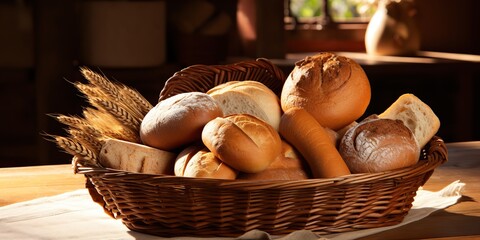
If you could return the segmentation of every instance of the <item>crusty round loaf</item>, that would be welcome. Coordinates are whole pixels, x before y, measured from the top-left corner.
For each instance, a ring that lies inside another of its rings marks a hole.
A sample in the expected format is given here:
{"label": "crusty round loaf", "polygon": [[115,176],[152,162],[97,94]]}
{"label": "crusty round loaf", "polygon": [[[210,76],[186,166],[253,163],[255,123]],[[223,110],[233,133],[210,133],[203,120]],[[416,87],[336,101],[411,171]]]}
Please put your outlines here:
{"label": "crusty round loaf", "polygon": [[356,120],[363,115],[369,104],[371,96],[371,92],[369,80],[360,65],[351,59],[330,53],[320,53],[316,55],[310,56],[296,63],[295,67],[286,80],[281,93],[281,106],[284,112],[291,108],[296,107],[304,108],[323,126],[336,131],[346,126]]}
{"label": "crusty round loaf", "polygon": [[219,117],[206,124],[202,133],[202,140],[206,147],[225,163],[237,170],[242,172],[253,173],[265,170],[281,153],[281,140],[279,134],[273,127],[262,120],[247,114],[234,114],[223,118]]}
{"label": "crusty round loaf", "polygon": [[244,81],[231,81],[217,86],[209,90],[207,93],[215,99],[219,104],[225,116],[233,114],[249,114],[261,119],[268,123],[277,130],[279,125],[280,119],[282,113],[280,105],[280,99],[274,92],[265,85],[257,81],[251,81],[248,80]]}
{"label": "crusty round loaf", "polygon": [[286,142],[282,140],[282,154],[281,154],[263,171],[256,173],[241,173],[238,175],[238,179],[255,180],[298,180],[307,179],[311,177],[311,173],[309,169],[308,165],[301,155],[293,146]]}
{"label": "crusty round loaf", "polygon": [[391,170],[414,165],[419,160],[420,150],[413,134],[400,120],[383,119],[375,118],[367,118],[356,125],[347,131],[341,141],[339,147],[339,151],[352,173],[373,173]]}
{"label": "crusty round loaf", "polygon": [[237,175],[237,171],[233,169],[216,157],[208,149],[203,146],[196,145],[192,145],[184,149],[177,157],[175,161],[174,171],[176,176],[204,178],[227,179],[235,179]]}
{"label": "crusty round loaf", "polygon": [[164,150],[175,150],[201,139],[201,133],[205,124],[211,120],[217,117],[223,116],[223,112],[215,100],[205,93],[195,92],[189,92],[176,95],[161,101],[147,113],[142,121],[140,128],[140,137],[142,142],[146,145]]}

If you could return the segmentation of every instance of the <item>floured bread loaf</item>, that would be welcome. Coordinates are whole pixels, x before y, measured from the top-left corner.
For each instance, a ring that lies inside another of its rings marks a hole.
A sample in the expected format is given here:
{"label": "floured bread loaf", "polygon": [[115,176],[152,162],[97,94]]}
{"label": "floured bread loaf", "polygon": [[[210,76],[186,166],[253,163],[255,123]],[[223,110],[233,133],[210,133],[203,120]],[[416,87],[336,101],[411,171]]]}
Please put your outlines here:
{"label": "floured bread loaf", "polygon": [[382,118],[400,120],[411,130],[415,137],[420,148],[423,148],[428,142],[437,132],[440,126],[440,121],[430,107],[413,94],[403,94],[387,109],[378,116]]}
{"label": "floured bread loaf", "polygon": [[339,145],[339,151],[352,173],[373,173],[387,171],[409,166],[414,165],[419,159],[420,151],[414,136],[410,130],[399,120],[385,119],[370,117],[351,128],[346,132]]}
{"label": "floured bread loaf", "polygon": [[99,157],[99,161],[102,166],[115,169],[138,173],[159,174],[167,174],[172,175],[176,154],[166,151],[161,150],[144,145],[126,141],[115,139],[107,139],[100,152]]}
{"label": "floured bread loaf", "polygon": [[161,101],[146,114],[142,121],[139,134],[143,144],[156,148],[168,151],[175,151],[192,143],[200,140],[203,127],[212,119],[223,116],[222,110],[215,100],[207,94],[199,92],[186,92],[171,97]]}
{"label": "floured bread loaf", "polygon": [[231,81],[217,86],[211,89],[207,93],[218,102],[225,116],[233,114],[247,114],[252,115],[268,123],[276,130],[278,130],[281,114],[281,110],[279,97],[275,93],[262,83],[255,81],[250,81]]}

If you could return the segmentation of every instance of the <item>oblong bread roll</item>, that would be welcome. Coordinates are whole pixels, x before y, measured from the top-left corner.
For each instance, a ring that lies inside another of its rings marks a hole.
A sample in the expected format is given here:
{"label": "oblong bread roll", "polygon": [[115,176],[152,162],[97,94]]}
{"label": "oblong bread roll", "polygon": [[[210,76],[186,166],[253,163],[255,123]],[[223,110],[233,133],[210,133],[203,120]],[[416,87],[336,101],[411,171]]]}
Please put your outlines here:
{"label": "oblong bread roll", "polygon": [[326,178],[337,177],[350,174],[350,171],[335,146],[328,132],[316,121],[314,117],[305,110],[301,108],[291,108],[282,115],[279,131],[281,135],[300,152],[308,163],[312,172],[313,178]]}

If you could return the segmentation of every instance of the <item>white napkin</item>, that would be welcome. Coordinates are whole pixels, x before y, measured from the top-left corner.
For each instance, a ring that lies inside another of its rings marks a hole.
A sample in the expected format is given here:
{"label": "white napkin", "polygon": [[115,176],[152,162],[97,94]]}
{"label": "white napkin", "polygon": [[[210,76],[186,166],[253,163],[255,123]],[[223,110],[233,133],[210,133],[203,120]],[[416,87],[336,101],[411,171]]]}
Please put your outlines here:
{"label": "white napkin", "polygon": [[[106,239],[129,239],[133,240],[138,239],[152,240],[165,239],[160,237],[131,231],[119,220],[114,220],[104,213],[102,208],[92,201],[86,189],[83,189],[51,197],[47,197],[0,207],[0,239]],[[445,208],[456,203],[461,196],[461,191],[466,184],[456,181],[437,192],[433,192],[419,189],[412,208],[404,219],[402,223],[392,226],[324,236],[320,236],[310,231],[305,230],[297,231],[285,236],[273,236],[265,232],[256,230],[250,231],[235,239],[280,239],[284,240],[293,239],[303,239],[307,240],[322,239],[354,239],[398,227],[423,218],[437,210]],[[206,238],[181,237],[182,240],[199,239]],[[233,238],[220,238],[211,238],[217,240],[228,240]]]}

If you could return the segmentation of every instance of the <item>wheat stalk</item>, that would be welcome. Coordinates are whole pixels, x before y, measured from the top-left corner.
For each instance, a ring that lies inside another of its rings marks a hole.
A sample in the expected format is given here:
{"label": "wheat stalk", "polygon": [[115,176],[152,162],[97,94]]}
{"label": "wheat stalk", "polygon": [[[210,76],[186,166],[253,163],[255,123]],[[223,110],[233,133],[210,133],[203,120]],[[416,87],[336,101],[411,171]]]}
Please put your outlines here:
{"label": "wheat stalk", "polygon": [[113,102],[106,100],[102,98],[94,97],[96,98],[91,98],[89,99],[92,105],[97,106],[95,107],[103,109],[107,112],[113,115],[122,124],[136,132],[139,130],[139,127],[141,120],[135,118],[130,114],[131,113],[121,106]]}
{"label": "wheat stalk", "polygon": [[94,151],[95,155],[97,155],[98,156],[105,141],[97,136],[92,135],[83,131],[78,130],[74,129],[69,129],[68,131],[72,138],[78,141],[80,144],[89,146]]}
{"label": "wheat stalk", "polygon": [[105,95],[103,91],[102,91],[97,87],[93,85],[87,84],[85,84],[77,82],[78,83],[74,83],[74,86],[82,93],[88,98],[91,97],[105,97]]}
{"label": "wheat stalk", "polygon": [[50,114],[48,115],[54,118],[59,122],[70,127],[79,128],[80,128],[85,125],[87,125],[86,120],[76,116],[57,115]]}
{"label": "wheat stalk", "polygon": [[141,113],[144,115],[153,108],[152,104],[148,101],[139,93],[135,90],[125,86],[122,88],[121,92],[130,97],[136,104],[139,109],[141,109]]}
{"label": "wheat stalk", "polygon": [[118,87],[113,83],[105,77],[97,73],[92,71],[88,68],[82,67],[80,70],[83,76],[92,84],[98,87],[111,96],[117,96],[119,92]]}
{"label": "wheat stalk", "polygon": [[83,113],[85,118],[89,125],[94,126],[99,130],[104,137],[115,138],[133,142],[140,142],[138,132],[134,131],[129,128],[127,128],[119,122],[117,118],[106,112],[96,109],[90,108],[86,108]]}
{"label": "wheat stalk", "polygon": [[51,115],[59,122],[67,126],[69,137],[57,136],[50,135],[51,140],[55,142],[58,146],[66,152],[74,156],[75,165],[80,164],[84,166],[99,166],[97,159],[100,153],[101,149],[107,138],[114,138],[132,142],[140,142],[139,135],[139,130],[141,122],[146,113],[153,107],[140,93],[120,83],[113,83],[104,76],[96,73],[87,68],[81,68],[82,75],[88,80],[88,84],[79,83],[79,82],[73,84],[86,98],[91,106],[84,109],[83,116]]}
{"label": "wheat stalk", "polygon": [[84,145],[73,139],[67,137],[59,136],[51,136],[59,147],[63,149],[68,153],[75,156],[80,156],[81,158],[89,161],[96,165],[97,165],[97,155],[90,149]]}
{"label": "wheat stalk", "polygon": [[[87,68],[81,68],[81,71],[84,76],[89,82],[97,87],[99,91],[103,92],[105,98],[120,105],[125,109],[129,111],[131,115],[141,120],[146,113],[145,108],[150,109],[151,109],[151,104],[137,92],[120,83],[114,83],[109,80],[105,77],[92,71]],[[130,89],[130,91],[125,92],[125,89]]]}

